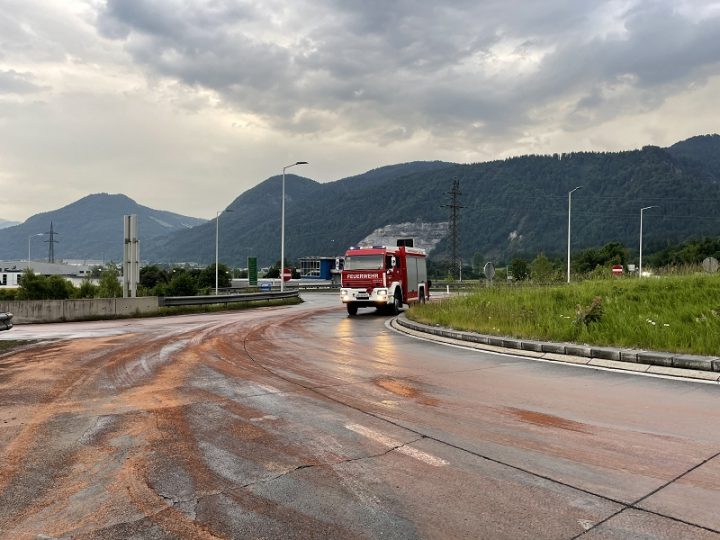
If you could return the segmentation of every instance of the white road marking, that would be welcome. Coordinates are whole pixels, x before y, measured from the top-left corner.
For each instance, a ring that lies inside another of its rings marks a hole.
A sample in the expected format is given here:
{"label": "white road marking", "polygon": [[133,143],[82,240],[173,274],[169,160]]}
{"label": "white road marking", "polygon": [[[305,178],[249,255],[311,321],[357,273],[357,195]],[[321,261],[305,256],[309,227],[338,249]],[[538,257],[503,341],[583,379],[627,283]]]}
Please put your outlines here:
{"label": "white road marking", "polygon": [[429,465],[437,467],[448,465],[447,461],[422,451],[406,446],[401,442],[386,436],[373,430],[357,424],[347,424],[345,427],[350,430],[373,440],[389,448],[395,448],[398,452],[423,462]]}

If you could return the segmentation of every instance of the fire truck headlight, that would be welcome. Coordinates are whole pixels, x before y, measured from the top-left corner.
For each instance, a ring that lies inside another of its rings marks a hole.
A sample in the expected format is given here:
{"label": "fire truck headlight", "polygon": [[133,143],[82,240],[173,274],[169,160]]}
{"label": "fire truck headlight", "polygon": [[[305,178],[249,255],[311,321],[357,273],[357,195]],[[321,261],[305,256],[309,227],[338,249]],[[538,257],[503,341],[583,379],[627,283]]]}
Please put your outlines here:
{"label": "fire truck headlight", "polygon": [[386,296],[387,294],[387,290],[383,289],[378,289],[377,291],[377,295],[380,296]]}

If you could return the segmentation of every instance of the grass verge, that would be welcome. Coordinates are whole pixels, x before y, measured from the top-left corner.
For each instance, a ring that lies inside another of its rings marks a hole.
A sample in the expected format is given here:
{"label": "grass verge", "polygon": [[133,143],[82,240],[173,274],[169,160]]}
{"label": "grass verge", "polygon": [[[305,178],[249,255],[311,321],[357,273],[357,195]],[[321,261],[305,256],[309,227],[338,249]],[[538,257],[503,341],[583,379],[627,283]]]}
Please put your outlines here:
{"label": "grass verge", "polygon": [[720,355],[720,275],[696,275],[650,279],[623,279],[593,280],[570,285],[479,288],[467,295],[414,307],[406,313],[410,319],[427,324],[435,324],[478,333],[562,342],[567,341],[591,344],[707,355]]}

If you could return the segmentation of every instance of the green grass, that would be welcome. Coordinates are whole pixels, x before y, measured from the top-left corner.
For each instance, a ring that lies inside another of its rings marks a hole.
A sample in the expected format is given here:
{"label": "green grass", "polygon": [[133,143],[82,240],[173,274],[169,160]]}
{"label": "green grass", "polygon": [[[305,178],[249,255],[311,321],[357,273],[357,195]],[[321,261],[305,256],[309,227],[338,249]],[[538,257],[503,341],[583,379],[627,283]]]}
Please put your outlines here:
{"label": "green grass", "polygon": [[[720,356],[720,276],[691,276],[638,279],[589,280],[581,283],[549,286],[478,287],[470,294],[414,307],[408,311],[408,317],[419,322],[487,334],[553,341],[570,341],[590,344]],[[584,313],[596,297],[601,297],[602,313],[598,322],[584,323],[578,313],[578,305]]]}

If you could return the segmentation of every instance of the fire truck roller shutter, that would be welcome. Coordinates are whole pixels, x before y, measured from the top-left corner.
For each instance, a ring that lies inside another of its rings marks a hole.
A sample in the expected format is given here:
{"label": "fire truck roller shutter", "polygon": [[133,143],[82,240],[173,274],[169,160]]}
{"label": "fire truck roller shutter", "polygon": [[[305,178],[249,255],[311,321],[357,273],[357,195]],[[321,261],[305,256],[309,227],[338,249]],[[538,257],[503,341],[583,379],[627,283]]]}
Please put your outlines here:
{"label": "fire truck roller shutter", "polygon": [[421,283],[423,288],[421,301],[424,303],[425,298],[429,296],[429,284],[427,278],[427,266],[425,258],[417,258],[417,262],[418,282]]}
{"label": "fire truck roller shutter", "polygon": [[407,257],[407,288],[408,298],[404,300],[407,303],[409,299],[417,296],[418,290],[418,267],[417,263],[418,259],[417,257]]}

